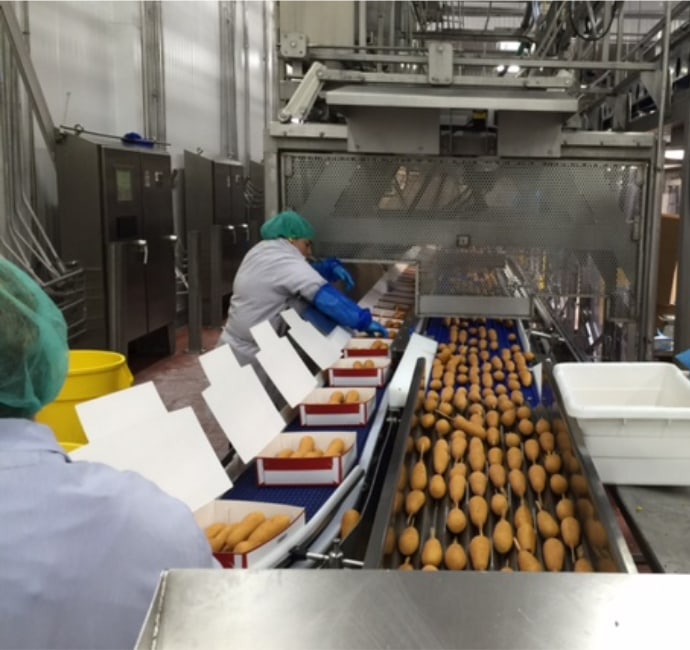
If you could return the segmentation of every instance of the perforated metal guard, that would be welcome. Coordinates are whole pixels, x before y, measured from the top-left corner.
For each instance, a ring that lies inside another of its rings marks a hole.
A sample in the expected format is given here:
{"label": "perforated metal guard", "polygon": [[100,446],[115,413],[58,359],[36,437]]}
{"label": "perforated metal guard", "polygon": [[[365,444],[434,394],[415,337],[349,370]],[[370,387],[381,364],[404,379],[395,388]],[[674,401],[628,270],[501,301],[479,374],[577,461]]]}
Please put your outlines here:
{"label": "perforated metal guard", "polygon": [[[416,260],[419,264],[419,312],[424,315],[449,313],[438,305],[457,305],[461,297],[539,296],[557,316],[567,318],[572,331],[577,330],[583,298],[588,301],[588,316],[595,316],[602,326],[604,308],[615,308],[622,319],[635,319],[641,209],[647,169],[646,163],[566,160],[501,160],[306,153],[289,152],[281,154],[283,204],[299,211],[312,221],[317,232],[317,254],[364,260]],[[504,313],[488,311],[484,315],[522,315],[509,312],[515,305],[509,304]],[[441,296],[426,310],[423,296]]]}

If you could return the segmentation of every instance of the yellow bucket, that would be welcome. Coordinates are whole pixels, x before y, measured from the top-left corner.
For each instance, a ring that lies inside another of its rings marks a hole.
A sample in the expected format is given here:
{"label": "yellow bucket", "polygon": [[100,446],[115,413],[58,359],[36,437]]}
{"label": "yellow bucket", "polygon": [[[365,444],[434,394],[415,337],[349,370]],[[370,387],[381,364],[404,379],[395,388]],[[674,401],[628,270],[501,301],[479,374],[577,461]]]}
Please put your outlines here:
{"label": "yellow bucket", "polygon": [[77,415],[75,408],[77,404],[129,387],[133,384],[134,378],[127,365],[125,356],[117,352],[94,350],[70,350],[69,355],[69,370],[64,386],[54,402],[44,407],[36,416],[36,421],[51,426],[58,441],[66,449],[82,445],[88,442]]}

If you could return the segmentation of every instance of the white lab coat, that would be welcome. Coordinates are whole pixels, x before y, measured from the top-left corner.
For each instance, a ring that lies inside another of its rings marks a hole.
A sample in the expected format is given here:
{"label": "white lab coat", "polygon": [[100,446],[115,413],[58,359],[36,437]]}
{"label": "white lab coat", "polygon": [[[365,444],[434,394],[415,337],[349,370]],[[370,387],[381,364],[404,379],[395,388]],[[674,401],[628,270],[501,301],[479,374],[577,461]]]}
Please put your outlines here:
{"label": "white lab coat", "polygon": [[311,302],[319,290],[327,282],[309,263],[295,246],[285,239],[260,241],[246,254],[236,274],[227,319],[218,343],[228,343],[242,365],[252,362],[259,349],[250,332],[250,327],[268,319],[277,331],[280,324],[279,313],[299,298]]}
{"label": "white lab coat", "polygon": [[118,471],[99,463],[71,462],[56,442],[51,429],[24,419],[0,419],[0,648],[133,648],[163,570],[170,568],[218,568],[205,537],[185,504],[163,493],[157,486],[135,473]]}

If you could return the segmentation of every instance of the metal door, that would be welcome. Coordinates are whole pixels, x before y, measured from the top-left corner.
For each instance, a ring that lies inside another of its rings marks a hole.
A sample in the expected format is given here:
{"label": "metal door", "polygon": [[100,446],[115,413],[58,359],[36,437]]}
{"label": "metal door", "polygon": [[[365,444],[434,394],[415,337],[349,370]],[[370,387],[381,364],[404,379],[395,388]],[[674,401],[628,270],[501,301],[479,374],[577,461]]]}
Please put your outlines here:
{"label": "metal door", "polygon": [[[143,228],[141,173],[139,153],[104,147],[102,160],[104,233],[109,257],[107,274],[108,302],[109,341],[132,340],[147,333],[147,301],[144,268],[147,262],[147,243]],[[93,246],[99,246],[100,242],[93,242]]]}
{"label": "metal door", "polygon": [[243,164],[232,162],[225,165],[229,168],[230,186],[230,204],[231,222],[235,224],[242,224],[247,222],[246,207],[244,192],[245,188],[245,173]]}
{"label": "metal door", "polygon": [[172,208],[172,192],[170,159],[168,155],[141,153],[141,171],[144,236],[148,245],[148,259],[146,269],[146,281],[148,308],[148,330],[152,331],[175,321],[175,278],[174,253],[176,238],[174,231]]}

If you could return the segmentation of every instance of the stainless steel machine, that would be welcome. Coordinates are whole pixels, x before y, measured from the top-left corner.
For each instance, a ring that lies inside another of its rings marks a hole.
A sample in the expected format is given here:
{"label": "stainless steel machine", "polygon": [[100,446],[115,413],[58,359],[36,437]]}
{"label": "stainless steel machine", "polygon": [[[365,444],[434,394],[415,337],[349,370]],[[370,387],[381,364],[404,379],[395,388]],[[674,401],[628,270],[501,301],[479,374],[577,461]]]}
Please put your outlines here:
{"label": "stainless steel machine", "polygon": [[[464,2],[341,3],[339,21],[326,21],[327,3],[280,3],[280,45],[275,88],[284,104],[269,127],[266,143],[268,213],[289,205],[315,222],[320,253],[356,260],[407,260],[419,265],[417,315],[513,316],[525,319],[533,329],[564,341],[573,357],[583,360],[651,359],[659,218],[659,140],[653,134],[622,131],[633,118],[599,122],[590,117],[601,96],[626,93],[637,78],[636,95],[630,99],[629,115],[644,110],[663,110],[664,95],[645,92],[665,45],[659,39],[654,56],[633,61],[624,54],[623,10],[615,3],[549,3],[548,10],[533,3],[502,7]],[[588,31],[587,6],[610,31],[592,36]],[[613,49],[611,25],[616,19],[621,27]],[[584,46],[607,38],[600,47]]]}
{"label": "stainless steel machine", "polygon": [[114,141],[98,141],[84,136],[65,134],[56,145],[56,163],[58,175],[60,250],[64,260],[78,260],[85,268],[87,325],[84,333],[73,343],[77,347],[112,349],[126,353],[129,344],[145,336],[168,354],[174,352],[175,292],[174,250],[176,239],[173,226],[170,158],[167,153],[126,146]]}
{"label": "stainless steel machine", "polygon": [[199,284],[202,300],[202,323],[208,326],[218,326],[223,322],[232,288],[233,279],[242,258],[248,249],[257,241],[256,234],[252,232],[245,199],[245,172],[241,163],[230,161],[216,161],[185,150],[184,158],[185,176],[185,232],[198,231],[200,238],[199,264],[200,278]]}

